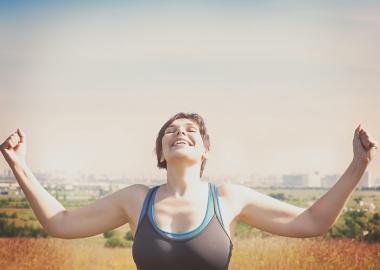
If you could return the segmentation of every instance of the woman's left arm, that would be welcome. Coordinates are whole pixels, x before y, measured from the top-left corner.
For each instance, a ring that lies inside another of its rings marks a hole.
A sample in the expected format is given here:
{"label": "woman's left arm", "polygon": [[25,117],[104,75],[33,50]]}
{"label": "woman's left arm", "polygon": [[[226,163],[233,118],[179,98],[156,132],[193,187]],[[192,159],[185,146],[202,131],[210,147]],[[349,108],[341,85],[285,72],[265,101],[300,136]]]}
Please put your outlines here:
{"label": "woman's left arm", "polygon": [[373,158],[377,144],[373,138],[359,125],[356,129],[353,140],[353,148],[354,156],[349,166],[336,184],[326,193],[312,205],[308,209],[309,213],[314,225],[320,230],[321,234],[326,233],[336,222],[343,208],[349,199]]}

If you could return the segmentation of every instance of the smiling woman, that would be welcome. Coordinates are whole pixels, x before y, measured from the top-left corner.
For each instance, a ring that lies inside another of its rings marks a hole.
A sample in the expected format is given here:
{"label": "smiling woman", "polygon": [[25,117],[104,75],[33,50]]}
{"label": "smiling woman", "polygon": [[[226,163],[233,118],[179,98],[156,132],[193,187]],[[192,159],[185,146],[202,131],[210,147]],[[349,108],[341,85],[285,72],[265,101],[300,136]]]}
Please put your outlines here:
{"label": "smiling woman", "polygon": [[[139,269],[157,269],[157,265],[162,266],[158,269],[227,269],[232,252],[233,245],[228,228],[224,226],[220,210],[216,186],[210,183],[203,184],[201,179],[205,166],[210,145],[209,138],[205,124],[201,116],[194,114],[178,113],[171,118],[161,127],[156,140],[157,167],[167,169],[168,175],[166,184],[152,188],[146,197],[144,205],[146,205],[141,212],[133,246],[133,257]],[[155,217],[154,213],[160,214]]]}
{"label": "smiling woman", "polygon": [[203,119],[199,114],[181,112],[170,118],[159,131],[156,141],[157,167],[167,170],[166,183],[152,187],[136,184],[126,187],[81,208],[67,210],[43,188],[27,165],[25,160],[27,140],[25,133],[20,129],[8,137],[0,147],[2,153],[8,163],[39,221],[51,236],[65,239],[82,238],[99,234],[129,223],[134,240],[132,251],[133,258],[139,270],[162,269],[228,269],[233,247],[232,235],[237,221],[241,220],[252,226],[274,234],[291,237],[311,237],[324,234],[335,222],[347,201],[373,158],[377,144],[368,133],[359,125],[355,131],[353,141],[353,160],[338,182],[323,196],[307,209],[298,207],[275,199],[242,185],[225,183],[219,185],[201,180],[210,149],[210,139]]}

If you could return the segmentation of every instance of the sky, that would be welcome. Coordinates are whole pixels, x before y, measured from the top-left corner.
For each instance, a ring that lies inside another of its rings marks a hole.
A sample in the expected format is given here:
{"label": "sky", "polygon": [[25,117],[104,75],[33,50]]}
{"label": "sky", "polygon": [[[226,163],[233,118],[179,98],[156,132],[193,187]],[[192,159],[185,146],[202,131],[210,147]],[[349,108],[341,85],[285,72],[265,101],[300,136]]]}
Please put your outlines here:
{"label": "sky", "polygon": [[[106,3],[71,1],[57,3],[44,1],[32,3],[0,1],[0,141],[4,140],[19,127],[26,133],[28,141],[27,163],[35,171],[68,171],[132,177],[163,177],[166,171],[157,169],[154,149],[156,136],[162,125],[176,112],[197,112],[204,118],[210,135],[211,150],[204,174],[214,179],[228,175],[307,173],[342,174],[352,160],[352,140],[355,129],[360,123],[376,140],[380,142],[380,52],[380,4],[376,1],[228,1],[131,2],[111,1]],[[374,177],[380,177],[380,154],[378,153],[368,169]],[[1,172],[7,168],[6,160],[0,159]]]}

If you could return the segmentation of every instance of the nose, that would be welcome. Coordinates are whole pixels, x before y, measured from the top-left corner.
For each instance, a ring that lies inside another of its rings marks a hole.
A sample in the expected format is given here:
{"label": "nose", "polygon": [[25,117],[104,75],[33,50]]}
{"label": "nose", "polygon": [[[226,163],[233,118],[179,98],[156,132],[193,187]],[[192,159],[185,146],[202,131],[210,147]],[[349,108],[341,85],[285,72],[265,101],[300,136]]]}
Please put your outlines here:
{"label": "nose", "polygon": [[179,133],[180,135],[180,133],[185,135],[185,131],[182,127],[178,127],[176,131],[177,136]]}

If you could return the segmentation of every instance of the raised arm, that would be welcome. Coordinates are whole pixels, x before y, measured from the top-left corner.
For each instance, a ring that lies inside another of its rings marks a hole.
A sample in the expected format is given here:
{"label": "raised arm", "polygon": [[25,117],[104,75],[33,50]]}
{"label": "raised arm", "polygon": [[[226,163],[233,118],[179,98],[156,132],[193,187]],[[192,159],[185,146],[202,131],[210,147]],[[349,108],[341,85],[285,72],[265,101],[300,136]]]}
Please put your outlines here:
{"label": "raised arm", "polygon": [[0,147],[1,151],[13,172],[18,182],[30,204],[37,218],[48,234],[54,237],[68,239],[88,237],[116,228],[124,224],[129,222],[129,208],[133,207],[138,196],[142,196],[146,192],[147,186],[137,184],[122,189],[81,208],[70,210],[66,210],[63,205],[43,188],[27,165],[25,160],[26,146],[26,136],[19,128],[15,133],[11,134]]}
{"label": "raised arm", "polygon": [[377,148],[375,141],[359,126],[355,131],[353,142],[354,157],[350,165],[337,183],[325,194],[311,206],[307,208],[298,207],[278,200],[247,187],[235,184],[223,184],[221,188],[221,193],[226,195],[226,200],[228,200],[236,207],[234,211],[236,212],[239,219],[252,226],[271,233],[283,236],[294,237],[308,237],[324,235],[334,224],[343,208],[365,171],[374,154],[374,149]]}
{"label": "raised arm", "polygon": [[79,208],[67,210],[60,212],[50,220],[51,235],[58,238],[69,239],[89,237],[117,228],[131,221],[129,213],[138,200],[138,196],[143,197],[149,188],[144,185],[139,184],[135,184],[117,191],[86,206]]}
{"label": "raised arm", "polygon": [[326,233],[336,222],[342,210],[352,194],[374,156],[375,151],[378,147],[376,141],[359,125],[355,131],[353,141],[353,158],[349,166],[336,184],[309,208],[313,222],[322,233]]}
{"label": "raised arm", "polygon": [[239,184],[225,183],[221,185],[221,194],[225,195],[226,201],[230,201],[229,205],[233,205],[233,211],[236,215],[237,220],[241,220],[251,226],[270,233],[283,236],[292,237],[309,237],[319,235],[312,223],[309,211],[305,208],[300,207],[281,201],[259,192],[251,188]]}

